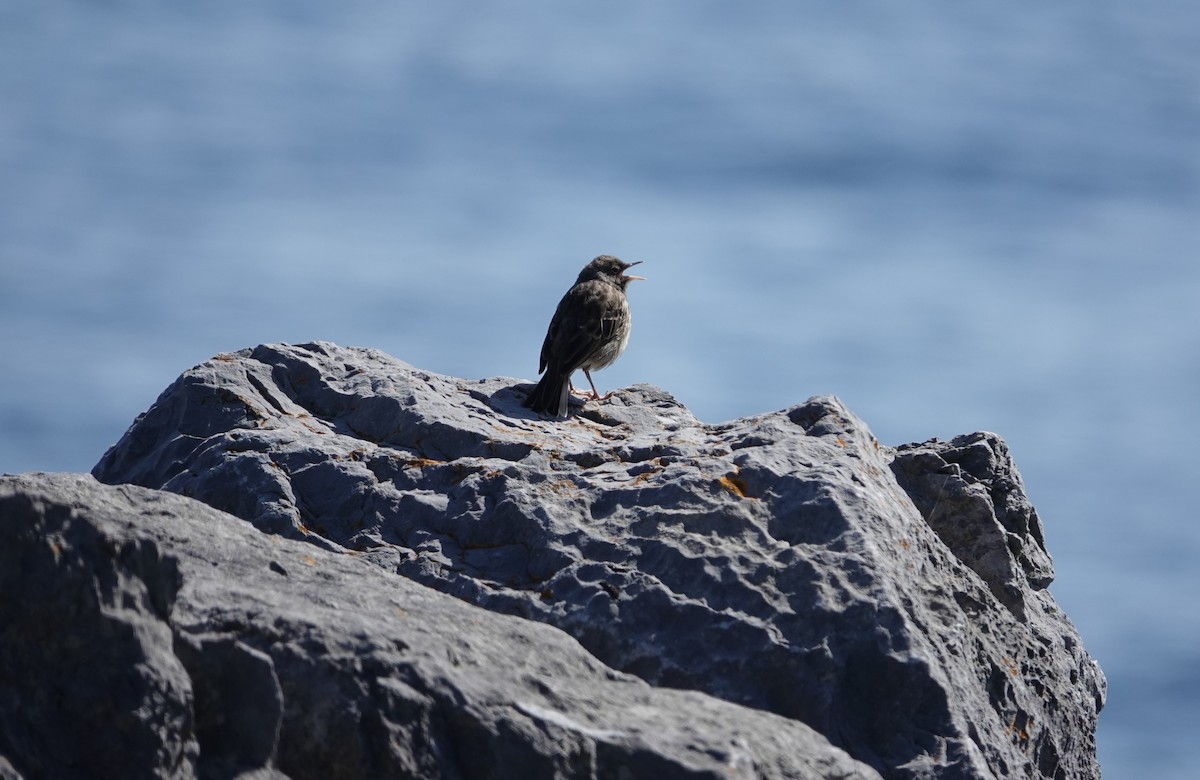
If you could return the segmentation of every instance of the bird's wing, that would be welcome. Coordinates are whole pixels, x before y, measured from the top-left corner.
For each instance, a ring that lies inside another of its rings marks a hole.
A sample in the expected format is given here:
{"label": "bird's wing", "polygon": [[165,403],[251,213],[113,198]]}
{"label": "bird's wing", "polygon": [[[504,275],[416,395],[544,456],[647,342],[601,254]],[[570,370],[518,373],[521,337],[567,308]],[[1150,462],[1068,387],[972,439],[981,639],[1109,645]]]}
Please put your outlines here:
{"label": "bird's wing", "polygon": [[567,371],[573,371],[592,358],[614,330],[614,324],[620,313],[620,302],[602,282],[586,282],[572,287],[561,301],[552,320],[541,354],[541,371],[552,362]]}

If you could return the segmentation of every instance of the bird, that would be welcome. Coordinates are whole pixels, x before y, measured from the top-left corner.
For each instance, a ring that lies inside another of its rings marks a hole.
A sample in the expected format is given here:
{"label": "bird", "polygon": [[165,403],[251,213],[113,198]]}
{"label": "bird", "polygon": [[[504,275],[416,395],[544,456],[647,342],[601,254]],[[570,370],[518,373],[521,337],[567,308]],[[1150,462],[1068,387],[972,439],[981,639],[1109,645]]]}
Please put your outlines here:
{"label": "bird", "polygon": [[607,400],[613,393],[600,396],[589,372],[610,366],[626,349],[631,329],[631,315],[625,289],[631,281],[646,278],[624,273],[642,261],[629,263],[609,255],[600,255],[584,266],[573,285],[562,298],[552,318],[540,353],[539,366],[540,380],[524,401],[525,406],[535,412],[560,417],[567,416],[569,391],[575,391],[569,380],[576,369],[582,369],[591,387],[591,392],[581,391],[590,400]]}

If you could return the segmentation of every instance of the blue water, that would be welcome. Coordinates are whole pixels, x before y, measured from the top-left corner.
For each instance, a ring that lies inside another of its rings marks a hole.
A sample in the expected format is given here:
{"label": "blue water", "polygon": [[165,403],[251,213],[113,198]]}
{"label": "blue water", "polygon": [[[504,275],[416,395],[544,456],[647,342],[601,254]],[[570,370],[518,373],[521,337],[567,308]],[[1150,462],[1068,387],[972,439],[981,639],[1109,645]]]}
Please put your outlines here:
{"label": "blue water", "polygon": [[535,375],[537,350],[553,305],[584,262],[600,252],[640,261],[648,280],[632,289],[636,328],[626,357],[596,378],[602,389],[644,381],[665,387],[710,422],[786,407],[817,393],[837,393],[889,444],[988,429],[1007,438],[1044,522],[1058,577],[1052,588],[1111,681],[1098,742],[1106,778],[1190,778],[1200,762],[1200,566],[1195,498],[1200,400],[1200,6],[1190,2],[1009,4],[761,2],[553,3],[0,2],[0,471],[86,470],[180,372],[218,352],[270,341],[325,340],[377,347],[424,368],[466,377]]}

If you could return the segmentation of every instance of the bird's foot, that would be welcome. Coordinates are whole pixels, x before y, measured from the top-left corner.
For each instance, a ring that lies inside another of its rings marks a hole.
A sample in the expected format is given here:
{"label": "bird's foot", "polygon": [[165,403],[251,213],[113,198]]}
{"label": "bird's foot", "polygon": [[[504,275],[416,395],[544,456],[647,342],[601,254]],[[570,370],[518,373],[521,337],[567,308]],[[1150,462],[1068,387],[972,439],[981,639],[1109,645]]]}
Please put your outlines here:
{"label": "bird's foot", "polygon": [[584,368],[584,373],[589,382],[591,388],[591,392],[588,396],[589,400],[606,401],[612,396],[612,392],[602,397],[596,389],[595,384],[588,370]]}
{"label": "bird's foot", "polygon": [[575,395],[583,397],[587,401],[597,400],[601,401],[606,400],[611,397],[612,393],[601,397],[598,392],[593,389],[583,389],[577,388],[572,385],[570,388],[570,392]]}

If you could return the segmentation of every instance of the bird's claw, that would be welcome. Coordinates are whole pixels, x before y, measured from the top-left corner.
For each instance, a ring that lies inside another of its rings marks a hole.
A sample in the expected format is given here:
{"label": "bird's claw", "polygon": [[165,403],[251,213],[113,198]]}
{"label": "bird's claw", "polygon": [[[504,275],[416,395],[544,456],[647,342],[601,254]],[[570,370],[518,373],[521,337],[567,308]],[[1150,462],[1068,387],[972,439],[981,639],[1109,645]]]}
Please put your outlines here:
{"label": "bird's claw", "polygon": [[589,401],[595,401],[602,402],[607,401],[613,397],[616,391],[611,391],[604,395],[601,395],[596,391],[592,389],[584,389],[576,388],[573,384],[569,386],[570,393],[583,398],[585,403]]}
{"label": "bird's claw", "polygon": [[581,390],[577,388],[571,388],[572,394],[583,397],[583,402],[586,403],[589,401],[606,401],[611,398],[616,390],[608,391],[605,395],[601,395],[594,390]]}
{"label": "bird's claw", "polygon": [[583,397],[586,400],[602,400],[597,392],[593,390],[576,388],[572,384],[569,389],[572,394]]}

